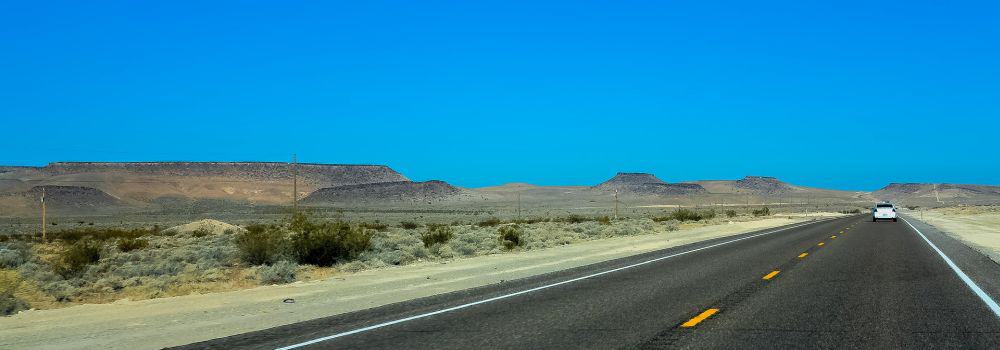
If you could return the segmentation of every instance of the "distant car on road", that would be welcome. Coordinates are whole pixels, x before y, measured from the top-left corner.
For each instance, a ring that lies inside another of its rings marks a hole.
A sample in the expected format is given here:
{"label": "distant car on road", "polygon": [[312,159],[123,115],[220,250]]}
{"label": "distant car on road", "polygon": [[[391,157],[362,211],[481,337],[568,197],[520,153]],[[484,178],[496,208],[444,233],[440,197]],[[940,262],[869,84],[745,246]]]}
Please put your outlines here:
{"label": "distant car on road", "polygon": [[881,202],[876,204],[872,211],[872,221],[876,222],[879,220],[891,220],[896,223],[897,219],[897,214],[896,209],[892,203],[886,202]]}

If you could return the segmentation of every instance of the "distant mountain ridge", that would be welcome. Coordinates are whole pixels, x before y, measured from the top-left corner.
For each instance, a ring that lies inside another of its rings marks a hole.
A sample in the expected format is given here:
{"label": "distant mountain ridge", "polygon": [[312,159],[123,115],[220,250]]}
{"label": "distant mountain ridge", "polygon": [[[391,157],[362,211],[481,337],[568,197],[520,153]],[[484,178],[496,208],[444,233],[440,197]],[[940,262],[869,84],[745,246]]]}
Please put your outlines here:
{"label": "distant mountain ridge", "polygon": [[616,191],[623,193],[645,195],[662,195],[664,196],[703,193],[708,192],[701,185],[689,183],[668,183],[649,173],[639,173],[619,172],[612,178],[593,187],[594,190],[605,191]]}
{"label": "distant mountain ridge", "polygon": [[1000,186],[988,185],[933,183],[892,183],[872,193],[872,195],[879,199],[901,202],[920,203],[944,203],[987,204],[1000,203]]}
{"label": "distant mountain ridge", "polygon": [[421,182],[401,181],[339,186],[318,189],[301,200],[303,204],[323,204],[356,201],[414,201],[439,200],[457,196],[463,193],[462,189],[438,180],[432,180]]}

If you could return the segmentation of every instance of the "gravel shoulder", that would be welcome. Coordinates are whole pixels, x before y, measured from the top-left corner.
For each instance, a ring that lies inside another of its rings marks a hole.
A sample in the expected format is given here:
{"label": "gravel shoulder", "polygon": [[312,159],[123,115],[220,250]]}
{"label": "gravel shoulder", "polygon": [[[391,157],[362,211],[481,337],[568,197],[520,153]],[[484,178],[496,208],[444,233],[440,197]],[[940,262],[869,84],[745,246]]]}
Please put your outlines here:
{"label": "gravel shoulder", "polygon": [[[782,217],[693,228],[655,234],[594,240],[550,248],[451,260],[444,262],[422,262],[398,267],[339,274],[324,280],[261,287],[238,291],[134,301],[125,300],[107,304],[83,305],[51,310],[33,310],[0,319],[0,349],[148,349],[185,344],[375,307],[392,303],[552,272],[685,244],[815,219],[815,217]],[[290,297],[295,303],[282,302]]]}

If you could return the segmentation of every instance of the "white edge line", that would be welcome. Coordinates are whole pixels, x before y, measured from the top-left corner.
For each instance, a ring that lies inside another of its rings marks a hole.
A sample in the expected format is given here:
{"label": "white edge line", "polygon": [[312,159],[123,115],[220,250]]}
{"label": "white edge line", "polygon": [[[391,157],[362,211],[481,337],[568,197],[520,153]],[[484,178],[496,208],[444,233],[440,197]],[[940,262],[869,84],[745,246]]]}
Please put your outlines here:
{"label": "white edge line", "polygon": [[667,259],[707,249],[744,240],[754,238],[779,232],[808,225],[834,220],[842,217],[807,222],[775,230],[756,234],[706,246],[649,260],[588,275],[554,283],[516,292],[435,311],[386,322],[331,335],[279,348],[275,350],[290,350],[337,338],[343,337],[414,320],[445,313],[529,293],[553,287],[603,275],[632,268]]}
{"label": "white edge line", "polygon": [[942,251],[927,238],[923,233],[904,218],[903,221],[908,225],[933,249],[970,289],[980,298],[997,317],[1000,317],[1000,305],[990,296],[983,290],[965,273]]}

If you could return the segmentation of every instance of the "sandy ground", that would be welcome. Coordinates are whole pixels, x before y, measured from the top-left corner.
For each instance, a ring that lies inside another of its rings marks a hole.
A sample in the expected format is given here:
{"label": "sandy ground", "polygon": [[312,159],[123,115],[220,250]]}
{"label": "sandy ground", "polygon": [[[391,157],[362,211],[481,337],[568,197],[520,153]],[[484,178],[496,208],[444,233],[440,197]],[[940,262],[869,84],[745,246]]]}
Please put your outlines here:
{"label": "sandy ground", "polygon": [[938,228],[988,256],[993,260],[1000,263],[1000,207],[960,207],[956,208],[945,208],[922,211],[908,211],[907,214],[914,218],[919,219]]}
{"label": "sandy ground", "polygon": [[[52,310],[35,310],[0,319],[0,349],[150,349],[184,344],[273,327],[423,297],[551,272],[689,243],[813,219],[805,217],[792,218],[782,217],[686,229],[659,234],[612,238],[525,252],[482,256],[445,262],[425,262],[398,267],[338,275],[324,280],[263,287],[239,291],[136,301],[120,301],[109,304],[84,305]],[[295,298],[295,304],[282,303],[284,298]]]}

